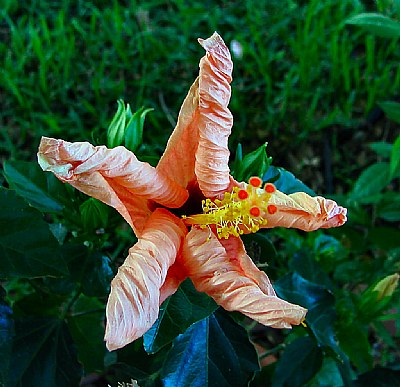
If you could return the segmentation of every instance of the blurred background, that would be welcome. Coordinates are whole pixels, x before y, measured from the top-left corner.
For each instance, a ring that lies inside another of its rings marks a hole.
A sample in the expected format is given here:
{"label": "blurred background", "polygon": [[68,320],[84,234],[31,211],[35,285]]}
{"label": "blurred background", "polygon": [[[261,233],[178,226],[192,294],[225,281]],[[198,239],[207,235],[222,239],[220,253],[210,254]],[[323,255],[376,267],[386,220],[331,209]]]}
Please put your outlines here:
{"label": "blurred background", "polygon": [[[103,143],[108,126],[117,109],[117,100],[123,99],[134,111],[142,107],[154,109],[146,115],[142,143],[136,153],[140,159],[155,160],[160,156],[175,125],[180,106],[198,71],[198,62],[204,53],[197,40],[218,31],[231,50],[234,68],[230,109],[235,117],[230,146],[233,162],[239,142],[246,155],[267,141],[267,155],[273,157],[273,165],[287,169],[314,191],[331,197],[349,208],[349,225],[328,234],[317,233],[313,236],[290,230],[269,233],[267,249],[274,279],[297,269],[306,279],[327,287],[335,297],[334,303],[339,322],[334,327],[341,347],[352,363],[353,375],[364,373],[376,366],[398,369],[399,322],[397,277],[392,277],[400,268],[400,197],[399,192],[400,158],[399,124],[400,120],[400,0],[258,0],[226,1],[220,6],[214,1],[172,1],[2,0],[0,10],[0,162],[10,165],[0,177],[0,183],[28,200],[18,189],[18,171],[29,171],[15,161],[35,162],[40,136],[56,137],[71,141],[89,141],[95,144]],[[24,297],[40,290],[31,281],[25,289],[23,280],[5,275],[8,304],[22,303],[18,312],[25,311]],[[107,243],[92,242],[110,257],[123,256],[133,236],[125,230],[112,243],[108,238],[108,227],[119,222],[110,222],[104,226]],[[283,349],[281,336],[266,341],[253,326],[253,338],[268,355],[274,347],[272,362],[276,362]],[[377,302],[371,295],[381,280],[389,277],[384,305],[371,312],[371,305]],[[259,386],[273,377],[269,370],[258,380]],[[281,385],[305,385],[316,372],[300,381]],[[319,269],[300,253],[309,250]],[[317,387],[324,376],[309,384]],[[302,256],[290,264],[287,257]],[[336,379],[326,385],[342,385]],[[353,336],[360,345],[351,346]],[[75,228],[84,228],[86,219]],[[323,367],[330,367],[325,358]]]}

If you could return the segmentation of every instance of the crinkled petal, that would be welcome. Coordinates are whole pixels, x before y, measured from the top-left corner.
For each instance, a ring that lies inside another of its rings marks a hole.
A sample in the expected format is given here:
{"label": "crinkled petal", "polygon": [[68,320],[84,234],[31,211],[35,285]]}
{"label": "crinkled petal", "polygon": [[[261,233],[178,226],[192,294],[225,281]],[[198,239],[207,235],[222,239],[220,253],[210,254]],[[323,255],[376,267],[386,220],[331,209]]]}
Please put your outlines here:
{"label": "crinkled petal", "polygon": [[192,86],[181,108],[177,125],[169,140],[166,150],[156,168],[166,174],[169,173],[173,179],[185,187],[197,177],[199,186],[205,196],[214,197],[225,191],[231,184],[228,163],[229,159],[228,140],[233,123],[233,118],[227,107],[230,99],[231,91],[230,85],[233,66],[229,51],[219,34],[215,33],[207,40],[199,39],[199,43],[203,46],[207,53],[200,61],[200,74]]}
{"label": "crinkled petal", "polygon": [[256,282],[256,283],[264,293],[270,296],[277,296],[268,277],[265,272],[259,270],[252,260],[247,254],[242,240],[238,237],[231,236],[230,238],[226,239],[221,239],[219,240],[222,245],[225,249],[230,261],[234,262],[237,261],[245,276],[251,279]]}
{"label": "crinkled petal", "polygon": [[160,289],[164,283],[168,269],[173,264],[180,249],[183,238],[186,232],[186,228],[180,220],[166,210],[158,208],[150,217],[138,242],[129,250],[129,254],[124,263],[120,267],[117,274],[111,284],[111,291],[108,301],[106,311],[107,322],[105,336],[106,345],[109,350],[114,350],[122,347],[140,337],[153,325],[158,316],[160,301]]}
{"label": "crinkled petal", "polygon": [[147,207],[147,200],[150,199],[168,207],[179,207],[187,200],[188,192],[166,176],[148,164],[138,161],[134,154],[123,147],[108,149],[104,146],[93,147],[89,142],[80,142],[72,143],[61,140],[43,137],[40,144],[38,156],[39,163],[43,170],[53,172],[59,179],[72,185],[81,191],[117,209],[133,228],[140,229],[151,212]]}
{"label": "crinkled petal", "polygon": [[346,222],[347,209],[340,206],[334,201],[320,196],[313,197],[303,192],[299,192],[288,195],[276,190],[272,195],[268,203],[275,205],[277,209],[276,213],[267,215],[268,223],[264,227],[269,228],[276,227],[297,228],[306,231],[313,231],[322,228],[328,228],[341,226]]}
{"label": "crinkled petal", "polygon": [[232,72],[233,66],[229,51],[219,34],[215,33],[206,40],[198,39],[200,43],[206,51],[206,56],[201,59],[200,64],[199,87],[199,113],[201,117],[199,121],[199,132],[198,147],[196,153],[195,173],[201,190],[206,197],[215,197],[227,189],[230,184],[230,179],[228,162],[230,153],[228,147],[228,140],[233,123],[232,115],[228,108],[231,92],[230,83],[232,79]]}
{"label": "crinkled petal", "polygon": [[[254,274],[256,268],[248,264],[248,257],[244,258],[244,247],[239,248],[240,257],[236,259],[228,256],[227,251],[213,233],[205,229],[192,228],[185,240],[182,252],[182,257],[186,271],[198,291],[205,292],[209,295],[220,305],[228,311],[238,311],[267,326],[278,328],[290,328],[292,324],[299,324],[305,318],[306,310],[298,305],[291,304],[278,298],[269,290],[270,282],[260,281],[260,277]],[[235,250],[228,247],[229,255]],[[260,282],[266,284],[260,286]]]}

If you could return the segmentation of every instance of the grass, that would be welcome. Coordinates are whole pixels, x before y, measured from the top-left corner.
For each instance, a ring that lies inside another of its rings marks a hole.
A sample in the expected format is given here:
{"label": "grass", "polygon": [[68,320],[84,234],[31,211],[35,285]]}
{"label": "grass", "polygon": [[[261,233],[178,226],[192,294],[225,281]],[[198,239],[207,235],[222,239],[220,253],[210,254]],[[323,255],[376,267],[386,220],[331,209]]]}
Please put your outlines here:
{"label": "grass", "polygon": [[[182,101],[197,72],[198,60],[204,53],[196,41],[197,37],[207,37],[216,29],[229,45],[235,39],[243,48],[243,58],[234,58],[235,68],[231,109],[235,118],[233,142],[241,141],[250,150],[266,140],[274,139],[271,150],[274,154],[274,147],[284,147],[289,152],[297,152],[293,138],[302,143],[309,140],[320,141],[329,127],[356,127],[363,123],[379,101],[393,99],[400,88],[400,75],[398,42],[374,38],[343,24],[346,18],[366,10],[363,2],[358,0],[302,1],[232,1],[216,8],[212,2],[156,1],[139,2],[135,1],[44,1],[20,2],[7,0],[0,11],[0,42],[1,132],[0,143],[2,158],[33,159],[39,138],[43,135],[60,137],[71,140],[91,139],[91,133],[104,131],[115,111],[117,99],[122,98],[135,109],[144,106],[156,109],[148,116],[145,133],[146,151],[159,155],[171,131]],[[387,2],[379,1],[377,5],[380,11],[394,12]]]}

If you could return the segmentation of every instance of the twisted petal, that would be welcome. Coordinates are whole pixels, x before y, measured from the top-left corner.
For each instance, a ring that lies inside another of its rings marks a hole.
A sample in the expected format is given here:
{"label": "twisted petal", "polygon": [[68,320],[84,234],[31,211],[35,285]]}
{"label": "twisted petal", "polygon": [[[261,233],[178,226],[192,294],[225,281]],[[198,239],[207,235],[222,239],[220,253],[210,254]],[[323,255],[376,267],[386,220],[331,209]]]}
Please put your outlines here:
{"label": "twisted petal", "polygon": [[243,246],[238,246],[238,257],[232,257],[234,246],[229,246],[227,251],[216,237],[208,230],[192,228],[184,242],[182,257],[187,274],[191,279],[198,291],[207,292],[220,306],[229,311],[238,311],[263,324],[277,328],[290,328],[292,324],[299,324],[304,318],[306,310],[299,306],[291,304],[278,298],[273,291],[269,282],[263,275],[256,275],[257,268],[249,263],[250,258],[246,255]]}
{"label": "twisted petal", "polygon": [[272,195],[268,203],[277,206],[277,211],[273,214],[268,214],[267,218],[268,222],[266,228],[278,227],[297,228],[306,231],[313,231],[322,228],[328,228],[342,226],[346,221],[347,209],[338,205],[335,201],[318,196],[312,197],[303,192],[299,192],[288,195],[276,190]]}
{"label": "twisted petal", "polygon": [[129,250],[129,254],[111,284],[111,291],[108,301],[106,311],[107,322],[105,336],[106,345],[109,350],[114,350],[122,347],[140,337],[153,325],[158,316],[160,301],[160,288],[164,283],[168,269],[174,262],[179,251],[186,229],[180,220],[164,209],[157,209],[148,220],[142,235],[138,242]]}
{"label": "twisted petal", "polygon": [[199,91],[199,109],[201,116],[199,128],[199,141],[196,156],[195,172],[201,189],[206,197],[214,197],[225,191],[230,184],[230,180],[228,163],[229,159],[228,139],[233,123],[232,115],[227,107],[231,96],[230,82],[232,81],[232,72],[233,66],[229,51],[219,34],[215,33],[206,40],[199,39],[199,42],[207,52],[200,62]]}
{"label": "twisted petal", "polygon": [[132,227],[136,226],[138,232],[151,212],[147,207],[147,200],[151,199],[168,207],[180,207],[187,199],[188,193],[169,178],[146,163],[138,161],[134,154],[123,147],[108,149],[104,146],[95,147],[86,142],[71,143],[61,140],[43,137],[40,144],[38,156],[39,163],[43,170],[53,172],[59,179],[72,185],[81,191],[117,209]]}
{"label": "twisted petal", "polygon": [[170,174],[172,178],[184,187],[193,179],[197,178],[199,186],[205,196],[210,197],[216,196],[227,189],[231,183],[228,164],[229,155],[228,144],[228,138],[230,134],[233,122],[232,116],[227,107],[230,99],[231,91],[230,85],[233,66],[229,51],[219,34],[215,33],[207,40],[199,39],[200,43],[207,52],[200,62],[200,74],[192,86],[182,106],[178,119],[177,125],[169,140],[166,150],[158,165],[157,169]]}

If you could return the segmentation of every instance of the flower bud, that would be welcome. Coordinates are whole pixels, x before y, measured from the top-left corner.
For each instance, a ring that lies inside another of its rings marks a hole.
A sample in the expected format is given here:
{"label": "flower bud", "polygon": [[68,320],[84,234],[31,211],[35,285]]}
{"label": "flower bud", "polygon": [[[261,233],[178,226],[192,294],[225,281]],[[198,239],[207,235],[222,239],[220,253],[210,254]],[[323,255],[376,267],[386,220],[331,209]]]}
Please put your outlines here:
{"label": "flower bud", "polygon": [[377,283],[373,289],[373,291],[378,292],[377,296],[377,300],[381,300],[385,297],[391,297],[394,292],[398,284],[399,280],[400,277],[398,273],[395,273],[384,278]]}

